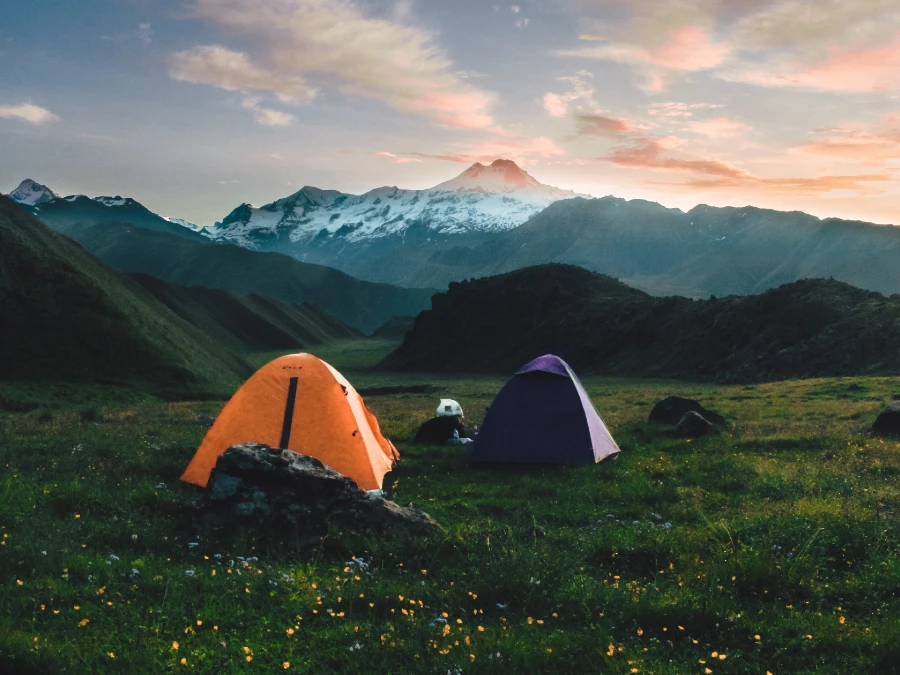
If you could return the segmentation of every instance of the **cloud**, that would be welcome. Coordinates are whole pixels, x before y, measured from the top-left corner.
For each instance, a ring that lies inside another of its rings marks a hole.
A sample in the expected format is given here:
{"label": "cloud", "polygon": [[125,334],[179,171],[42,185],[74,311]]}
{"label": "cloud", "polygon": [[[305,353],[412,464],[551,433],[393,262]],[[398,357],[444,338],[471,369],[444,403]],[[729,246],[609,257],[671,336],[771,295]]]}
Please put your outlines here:
{"label": "cloud", "polygon": [[727,44],[715,41],[704,26],[696,25],[681,25],[668,30],[662,42],[651,47],[635,42],[608,41],[601,36],[583,34],[580,39],[590,41],[603,41],[601,45],[569,50],[561,50],[556,53],[565,56],[574,56],[625,63],[636,67],[644,76],[646,89],[656,92],[664,91],[673,73],[710,70],[725,62],[732,50]]}
{"label": "cloud", "polygon": [[214,46],[200,46],[173,54],[170,58],[170,76],[177,80],[193,83],[207,84],[231,91],[269,91],[285,101],[310,100],[315,97],[315,91],[309,88],[303,79],[297,76],[287,77],[254,65],[244,53],[213,45]]}
{"label": "cloud", "polygon": [[879,174],[847,175],[830,175],[814,177],[782,177],[764,178],[751,176],[741,179],[722,178],[715,180],[697,179],[671,184],[678,187],[687,187],[704,190],[754,187],[762,190],[766,193],[776,195],[787,195],[801,197],[815,197],[826,193],[840,191],[853,192],[862,195],[870,195],[881,194],[883,190],[872,185],[874,183],[883,183],[893,180],[893,175],[889,173]]}
{"label": "cloud", "polygon": [[452,153],[438,154],[432,154],[416,152],[403,153],[413,157],[443,161],[462,164],[472,164],[480,160],[470,155]]}
{"label": "cloud", "polygon": [[393,153],[385,151],[379,151],[372,153],[376,156],[385,157],[391,159],[395,163],[407,163],[420,162],[423,160],[413,157],[405,157],[399,156]]}
{"label": "cloud", "polygon": [[688,118],[693,117],[694,110],[703,109],[711,109],[725,107],[721,104],[697,103],[690,104],[682,102],[673,101],[653,103],[648,111],[648,115],[660,118]]}
{"label": "cloud", "polygon": [[848,191],[860,194],[875,194],[882,191],[871,184],[893,180],[893,175],[889,173],[851,175],[830,175],[811,177],[760,177],[730,163],[714,159],[672,156],[664,144],[659,139],[643,138],[617,148],[599,160],[621,167],[666,172],[691,174],[686,180],[661,184],[682,188],[761,190],[770,194],[802,196],[814,196],[835,191]]}
{"label": "cloud", "polygon": [[894,117],[888,119],[880,128],[852,127],[814,130],[809,141],[794,148],[797,152],[846,160],[856,163],[861,162],[870,166],[877,166],[893,160],[900,160],[900,118]]}
{"label": "cloud", "polygon": [[280,111],[264,107],[260,105],[260,99],[257,97],[246,97],[241,103],[242,108],[252,111],[255,121],[264,126],[288,126],[296,119],[293,115]]}
{"label": "cloud", "polygon": [[[604,155],[595,160],[623,168],[684,175],[680,181],[655,183],[674,187],[710,190],[715,189],[738,189],[743,192],[751,191],[798,196],[812,196],[834,191],[848,191],[860,194],[874,194],[882,191],[872,184],[893,180],[893,173],[887,172],[852,175],[824,175],[812,177],[781,177],[759,176],[735,164],[721,159],[699,156],[690,152],[691,141],[674,135],[652,135],[647,132],[647,126],[627,119],[598,114],[575,115],[578,136],[597,136],[614,140],[616,144]],[[681,128],[714,140],[726,140],[749,130],[748,126],[738,121],[722,118],[699,121],[685,119],[680,115],[690,112],[689,107],[702,108],[709,104],[687,104],[676,102],[661,103],[657,109],[667,115],[676,114],[669,119]],[[810,152],[816,150],[805,147],[803,151]]]}
{"label": "cloud", "polygon": [[146,45],[149,45],[152,41],[152,32],[150,23],[142,23],[138,25],[138,29],[135,34],[138,39]]}
{"label": "cloud", "polygon": [[521,7],[517,5],[513,5],[509,7],[509,8],[512,13],[516,14],[520,13],[521,9]]}
{"label": "cloud", "polygon": [[563,94],[547,93],[543,98],[543,108],[553,116],[561,117],[567,113],[570,105],[578,101],[582,102],[576,108],[581,109],[585,106],[595,109],[597,105],[593,100],[594,88],[587,79],[593,76],[589,71],[581,70],[573,76],[559,77],[558,81],[569,85],[569,90]]}
{"label": "cloud", "polygon": [[666,146],[658,139],[646,137],[635,140],[627,145],[614,148],[611,153],[602,159],[617,166],[633,168],[645,168],[653,170],[684,172],[734,179],[747,179],[750,175],[746,171],[727,163],[716,160],[675,158],[666,155]]}
{"label": "cloud", "polygon": [[567,102],[560,95],[553,93],[546,93],[543,99],[543,105],[546,111],[553,116],[564,116],[567,112]]}
{"label": "cloud", "polygon": [[712,119],[697,121],[689,121],[684,124],[684,128],[693,133],[715,140],[725,139],[740,136],[751,130],[750,126],[742,122],[726,118],[714,118]]}
{"label": "cloud", "polygon": [[652,92],[661,92],[682,73],[708,71],[717,78],[768,87],[792,87],[832,92],[865,93],[900,89],[900,75],[895,65],[900,57],[900,4],[895,0],[681,0],[672,3],[655,0],[631,0],[627,5],[616,0],[562,0],[580,14],[583,27],[582,41],[600,41],[598,46],[564,50],[556,53],[631,64],[642,77],[642,87]]}
{"label": "cloud", "polygon": [[895,0],[770,0],[766,2],[749,3],[740,14],[731,31],[735,41],[743,49],[755,51],[787,51],[808,56],[815,60],[833,46],[859,47],[882,43],[900,28],[900,7]]}
{"label": "cloud", "polygon": [[464,164],[471,164],[478,162],[487,164],[499,158],[511,159],[520,164],[527,165],[534,164],[537,159],[544,159],[566,155],[566,151],[551,139],[546,137],[522,138],[508,136],[495,138],[464,145],[460,152],[437,153],[406,152],[401,154],[405,156]]}
{"label": "cloud", "polygon": [[525,18],[519,19],[514,22],[515,27],[522,29],[528,26],[531,20],[527,17]]}
{"label": "cloud", "polygon": [[59,117],[45,108],[29,103],[24,104],[12,105],[0,105],[0,118],[19,119],[35,125],[40,125],[52,122],[58,121]]}
{"label": "cloud", "polygon": [[636,129],[627,119],[597,114],[580,114],[575,116],[576,124],[576,136],[590,136],[619,137],[636,131]]}
{"label": "cloud", "polygon": [[900,89],[900,32],[893,42],[882,47],[850,49],[839,47],[832,47],[827,50],[827,56],[819,63],[807,64],[795,59],[773,61],[763,64],[762,68],[754,66],[726,75],[727,79],[766,86],[806,88],[830,92],[865,93]]}
{"label": "cloud", "polygon": [[[440,126],[467,129],[488,129],[494,124],[489,111],[495,96],[470,85],[456,74],[450,60],[438,45],[434,36],[422,28],[404,23],[405,11],[383,18],[365,14],[361,4],[350,0],[195,0],[194,14],[230,32],[251,40],[258,47],[253,64],[248,56],[234,65],[242,78],[250,78],[255,89],[282,95],[285,90],[296,91],[308,76],[335,84],[345,95],[379,100],[400,111],[424,116]],[[230,55],[240,53],[224,49]]]}

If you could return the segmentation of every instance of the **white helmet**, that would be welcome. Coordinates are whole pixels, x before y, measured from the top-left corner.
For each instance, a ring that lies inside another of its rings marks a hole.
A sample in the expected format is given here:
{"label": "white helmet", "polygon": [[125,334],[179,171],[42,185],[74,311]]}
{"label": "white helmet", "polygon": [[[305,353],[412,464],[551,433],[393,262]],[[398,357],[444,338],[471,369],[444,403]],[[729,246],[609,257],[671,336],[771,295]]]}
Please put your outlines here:
{"label": "white helmet", "polygon": [[463,416],[463,412],[459,403],[454,400],[448,399],[441,399],[441,400],[436,412],[438,417]]}

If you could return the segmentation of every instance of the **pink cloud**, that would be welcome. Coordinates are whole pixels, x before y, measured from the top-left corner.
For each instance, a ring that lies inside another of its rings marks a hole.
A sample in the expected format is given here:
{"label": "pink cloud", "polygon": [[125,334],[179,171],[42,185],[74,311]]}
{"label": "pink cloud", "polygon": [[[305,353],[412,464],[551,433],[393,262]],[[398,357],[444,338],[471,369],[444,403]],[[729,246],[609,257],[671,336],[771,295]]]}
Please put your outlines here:
{"label": "pink cloud", "polygon": [[884,47],[851,49],[840,47],[831,47],[824,61],[812,66],[797,62],[789,62],[766,69],[751,69],[731,77],[736,80],[767,86],[785,86],[807,88],[823,91],[855,93],[877,92],[900,88],[900,35],[890,44]]}
{"label": "pink cloud", "polygon": [[403,153],[408,156],[462,164],[471,164],[486,158],[478,158],[470,155],[453,153],[437,154],[433,154],[417,152]]}
{"label": "pink cloud", "polygon": [[561,82],[567,84],[568,91],[562,94],[548,93],[543,97],[543,105],[546,111],[553,116],[560,117],[565,115],[572,105],[578,110],[597,108],[596,104],[593,100],[594,89],[589,80],[593,75],[589,71],[581,70],[574,75],[556,78]]}
{"label": "pink cloud", "polygon": [[382,18],[369,4],[346,0],[194,0],[194,14],[257,45],[252,57],[220,47],[200,46],[174,55],[172,77],[232,89],[264,91],[286,96],[305,89],[306,78],[336,87],[346,95],[379,100],[399,111],[423,116],[442,126],[465,129],[489,129],[494,124],[489,110],[496,96],[473,86],[460,76],[433,33],[406,21],[404,12],[395,13],[392,18]]}
{"label": "pink cloud", "polygon": [[691,174],[687,179],[676,183],[662,183],[673,187],[705,190],[720,189],[761,190],[765,193],[800,196],[814,196],[835,191],[849,191],[861,194],[874,194],[881,191],[870,184],[893,180],[890,173],[850,175],[828,175],[812,177],[761,177],[726,162],[713,159],[700,159],[693,157],[676,157],[668,154],[666,144],[657,139],[643,138],[634,141],[628,145],[616,148],[608,155],[598,159],[621,167],[666,172]]}
{"label": "pink cloud", "polygon": [[726,118],[715,118],[713,119],[698,121],[689,121],[684,126],[685,129],[693,133],[704,136],[711,139],[716,140],[740,136],[750,131],[751,127],[744,123],[739,121]]}
{"label": "pink cloud", "polygon": [[615,117],[597,114],[581,114],[575,116],[576,124],[576,136],[593,136],[616,137],[635,132],[636,128],[625,118]]}
{"label": "pink cloud", "polygon": [[802,197],[812,197],[835,191],[846,191],[864,195],[880,194],[884,191],[875,187],[871,183],[883,183],[894,179],[891,173],[882,173],[878,174],[842,175],[829,175],[813,177],[776,177],[766,178],[751,176],[744,180],[724,178],[714,180],[696,179],[670,185],[704,190],[737,188],[742,190],[751,187],[761,188],[764,193],[776,195],[788,195]]}
{"label": "pink cloud", "polygon": [[601,158],[617,166],[633,168],[644,168],[654,170],[684,172],[735,179],[747,179],[750,175],[746,171],[727,163],[716,160],[674,158],[665,154],[667,149],[666,144],[657,139],[645,137],[634,141],[629,145],[616,148],[606,157]]}
{"label": "pink cloud", "polygon": [[425,91],[408,103],[409,111],[424,114],[433,114],[438,123],[445,126],[463,129],[484,129],[492,125],[492,117],[485,111],[490,107],[491,97],[479,91]]}
{"label": "pink cloud", "polygon": [[900,121],[890,116],[881,128],[846,128],[820,129],[815,131],[813,139],[796,147],[795,150],[804,153],[838,158],[873,165],[882,164],[887,161],[900,159]]}
{"label": "pink cloud", "polygon": [[635,52],[635,56],[642,60],[667,69],[690,71],[699,71],[714,68],[726,60],[732,50],[727,45],[713,41],[704,27],[693,25],[685,25],[671,29],[667,34],[668,41],[661,46],[650,50],[641,49]]}
{"label": "pink cloud", "polygon": [[401,164],[406,163],[421,162],[421,160],[416,158],[399,156],[393,153],[385,151],[379,151],[372,153],[376,156],[389,158],[395,163]]}
{"label": "pink cloud", "polygon": [[560,95],[552,93],[547,93],[543,99],[543,103],[545,110],[553,116],[561,117],[565,115],[567,111],[567,104]]}
{"label": "pink cloud", "polygon": [[535,158],[547,158],[566,155],[566,151],[550,138],[543,136],[528,139],[506,138],[495,138],[476,143],[468,146],[469,154],[483,159],[494,158],[508,158],[523,164],[533,164]]}
{"label": "pink cloud", "polygon": [[476,162],[489,163],[498,158],[512,159],[520,164],[534,164],[537,159],[545,159],[566,155],[566,151],[549,138],[541,137],[522,139],[509,136],[490,139],[465,146],[461,152],[437,153],[405,152],[403,156],[438,160],[463,164],[471,164]]}
{"label": "pink cloud", "polygon": [[731,55],[731,48],[726,44],[715,41],[703,26],[687,24],[670,28],[665,34],[665,41],[658,46],[650,48],[631,42],[607,42],[601,36],[581,35],[582,40],[603,41],[601,45],[555,52],[560,55],[584,57],[630,64],[638,67],[646,79],[644,89],[656,93],[664,91],[677,72],[694,72],[712,69],[723,63]]}

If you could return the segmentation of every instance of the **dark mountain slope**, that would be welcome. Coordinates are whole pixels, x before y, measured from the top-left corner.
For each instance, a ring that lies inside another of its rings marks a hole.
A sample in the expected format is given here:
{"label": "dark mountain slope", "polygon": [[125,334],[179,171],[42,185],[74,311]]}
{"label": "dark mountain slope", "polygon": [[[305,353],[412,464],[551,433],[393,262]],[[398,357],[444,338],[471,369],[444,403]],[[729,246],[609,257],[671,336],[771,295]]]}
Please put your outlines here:
{"label": "dark mountain slope", "polygon": [[432,310],[420,314],[403,344],[382,363],[383,368],[400,370],[509,372],[536,356],[548,352],[557,353],[581,371],[600,374],[751,382],[800,377],[900,373],[900,296],[887,297],[831,280],[803,280],[754,296],[737,296],[701,301],[678,297],[654,298],[600,275],[570,266],[548,265],[453,285],[447,293],[434,296]]}
{"label": "dark mountain slope", "polygon": [[252,370],[240,357],[217,343],[159,303],[137,283],[114,272],[69,239],[48,229],[29,213],[6,198],[0,196],[0,314],[3,318],[3,329],[0,333],[0,378],[102,382],[135,386],[155,391],[227,393]]}
{"label": "dark mountain slope", "polygon": [[72,235],[91,252],[116,269],[146,274],[182,285],[224,289],[240,295],[260,294],[291,304],[312,303],[349,324],[364,331],[374,330],[393,316],[415,314],[425,308],[432,291],[425,289],[408,289],[362,281],[328,267],[303,263],[282,254],[257,252],[231,245],[222,245],[204,241],[194,241],[125,224],[108,223],[73,231]]}
{"label": "dark mountain slope", "polygon": [[258,295],[237,296],[225,290],[183,286],[141,274],[132,274],[132,278],[161,302],[181,317],[218,341],[237,350],[266,351],[297,349],[338,339],[360,337],[361,333],[308,303],[302,306],[292,305]]}
{"label": "dark mountain slope", "polygon": [[157,215],[133,199],[117,197],[111,198],[104,197],[93,199],[83,195],[58,198],[31,208],[32,212],[43,222],[51,228],[73,238],[78,239],[78,232],[88,227],[104,223],[126,223],[149,230],[163,232],[194,241],[209,241],[206,237],[183,226],[169,221]]}
{"label": "dark mountain slope", "polygon": [[402,340],[409,331],[413,328],[415,321],[415,317],[409,316],[399,316],[391,319],[382,326],[373,332],[370,337],[383,340]]}

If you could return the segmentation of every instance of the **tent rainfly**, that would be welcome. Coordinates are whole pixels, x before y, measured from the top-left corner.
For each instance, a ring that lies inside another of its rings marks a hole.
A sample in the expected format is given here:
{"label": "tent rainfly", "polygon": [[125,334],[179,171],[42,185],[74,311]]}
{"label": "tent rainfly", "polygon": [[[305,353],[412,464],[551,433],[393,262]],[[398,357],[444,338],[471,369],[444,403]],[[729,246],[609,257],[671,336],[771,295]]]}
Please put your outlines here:
{"label": "tent rainfly", "polygon": [[390,471],[398,454],[392,443],[381,434],[376,418],[349,382],[334,368],[311,354],[301,353],[280,357],[265,365],[246,381],[225,406],[204,439],[181,479],[202,486],[206,485],[219,455],[235,444],[258,442],[310,456],[356,482],[362,490],[381,489],[384,474]]}
{"label": "tent rainfly", "polygon": [[537,358],[523,367],[503,387],[491,405],[473,444],[470,461],[474,463],[571,463],[598,462],[620,450],[599,415],[579,379],[566,362],[557,356],[548,354]]}

